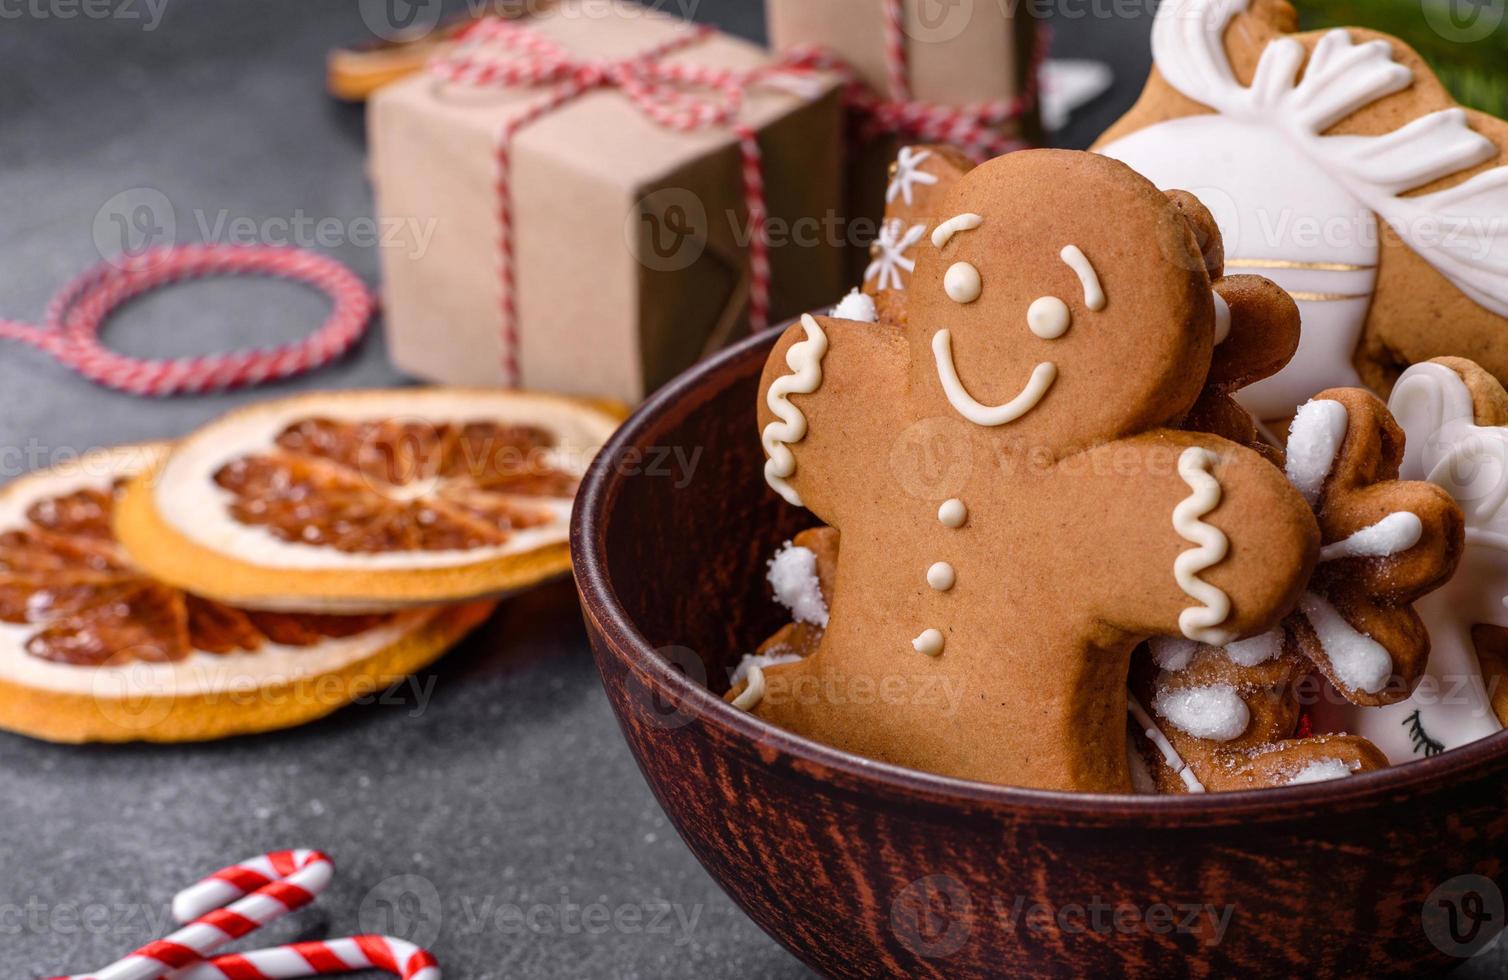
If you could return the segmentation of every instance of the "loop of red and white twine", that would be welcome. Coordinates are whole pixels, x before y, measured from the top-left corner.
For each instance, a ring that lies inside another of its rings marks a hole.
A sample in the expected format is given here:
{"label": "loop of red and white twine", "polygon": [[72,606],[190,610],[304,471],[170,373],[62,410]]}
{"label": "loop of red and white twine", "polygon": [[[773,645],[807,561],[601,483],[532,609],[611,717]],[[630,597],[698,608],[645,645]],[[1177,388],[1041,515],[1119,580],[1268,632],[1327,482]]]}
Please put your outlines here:
{"label": "loop of red and white twine", "polygon": [[210,957],[216,950],[314,901],[331,882],[335,867],[329,858],[316,850],[276,851],[217,872],[176,895],[172,907],[174,918],[184,926],[165,939],[152,942],[102,970],[51,980],[160,980],[170,975],[175,980],[279,980],[380,969],[406,980],[440,980],[439,966],[429,953],[405,941],[382,936],[359,936],[336,940],[307,942],[251,952]]}
{"label": "loop of red and white twine", "polygon": [[[325,365],[348,352],[364,335],[377,305],[373,294],[357,275],[336,260],[296,248],[214,244],[160,247],[99,264],[73,279],[51,300],[40,325],[0,318],[0,338],[22,342],[42,351],[96,384],[132,394],[153,397],[231,389],[297,376]],[[261,276],[297,281],[327,294],[334,306],[321,327],[303,340],[280,347],[173,359],[141,359],[107,349],[100,336],[106,322],[120,306],[143,293],[179,282],[221,276]]]}

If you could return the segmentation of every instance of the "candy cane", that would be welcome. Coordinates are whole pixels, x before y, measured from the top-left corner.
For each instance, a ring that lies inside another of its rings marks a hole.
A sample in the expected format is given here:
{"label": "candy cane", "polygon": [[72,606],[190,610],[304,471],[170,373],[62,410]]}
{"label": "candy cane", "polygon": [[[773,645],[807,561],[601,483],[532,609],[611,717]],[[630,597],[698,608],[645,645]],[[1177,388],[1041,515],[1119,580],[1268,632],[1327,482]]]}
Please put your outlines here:
{"label": "candy cane", "polygon": [[159,980],[170,975],[176,980],[274,980],[348,972],[364,969],[383,969],[406,980],[441,980],[438,966],[430,953],[402,940],[376,936],[360,936],[324,942],[310,942],[208,959],[212,952],[314,901],[330,883],[334,872],[333,861],[316,850],[276,851],[221,870],[180,892],[172,903],[173,916],[185,926],[165,939],[152,942],[102,970],[51,980]]}

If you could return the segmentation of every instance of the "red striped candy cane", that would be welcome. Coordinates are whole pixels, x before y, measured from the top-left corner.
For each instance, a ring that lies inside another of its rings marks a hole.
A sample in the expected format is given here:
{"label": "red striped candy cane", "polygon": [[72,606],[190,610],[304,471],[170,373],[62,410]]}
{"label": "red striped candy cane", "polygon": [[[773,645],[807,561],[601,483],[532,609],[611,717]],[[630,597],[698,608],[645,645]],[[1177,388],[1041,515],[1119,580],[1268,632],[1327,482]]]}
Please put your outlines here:
{"label": "red striped candy cane", "polygon": [[308,942],[246,953],[221,956],[174,975],[172,980],[294,980],[306,977],[346,973],[359,970],[381,969],[405,980],[440,980],[440,970],[432,955],[411,943],[402,940],[377,936],[357,936],[339,940]]}
{"label": "red striped candy cane", "polygon": [[[304,374],[343,356],[364,336],[377,305],[369,288],[349,269],[333,259],[296,248],[213,244],[156,248],[97,265],[70,281],[50,302],[40,326],[0,318],[0,337],[21,342],[47,353],[86,378],[103,386],[136,395],[155,397],[220,390],[260,384]],[[163,360],[143,359],[120,354],[105,347],[100,336],[107,321],[121,305],[146,292],[183,281],[222,276],[262,276],[297,281],[327,294],[334,305],[323,325],[302,341],[274,348]]]}
{"label": "red striped candy cane", "polygon": [[221,870],[177,894],[171,908],[176,920],[186,925],[167,938],[152,942],[102,970],[51,980],[159,980],[171,974],[174,980],[271,980],[349,972],[361,969],[381,968],[406,980],[440,980],[439,968],[430,954],[410,943],[385,937],[363,936],[324,942],[310,942],[241,954],[230,954],[208,959],[216,950],[314,901],[331,882],[335,868],[328,856],[313,850],[276,851]]}

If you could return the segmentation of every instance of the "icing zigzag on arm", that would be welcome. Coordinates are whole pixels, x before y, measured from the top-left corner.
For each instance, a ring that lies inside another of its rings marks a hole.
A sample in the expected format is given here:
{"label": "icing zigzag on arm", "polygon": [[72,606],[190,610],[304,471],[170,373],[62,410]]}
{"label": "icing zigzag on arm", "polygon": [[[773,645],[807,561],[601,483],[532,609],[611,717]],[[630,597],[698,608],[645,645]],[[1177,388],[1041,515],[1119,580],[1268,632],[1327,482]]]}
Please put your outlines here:
{"label": "icing zigzag on arm", "polygon": [[1343,28],[1321,35],[1310,55],[1294,37],[1275,38],[1262,53],[1250,87],[1241,85],[1229,62],[1222,38],[1232,19],[1249,8],[1250,0],[1170,0],[1159,10],[1152,37],[1157,68],[1172,88],[1225,116],[1269,127],[1339,180],[1354,196],[1386,222],[1418,254],[1477,303],[1499,316],[1508,316],[1508,167],[1493,168],[1445,191],[1413,197],[1400,195],[1497,158],[1498,145],[1470,127],[1467,113],[1459,107],[1432,112],[1382,136],[1324,136],[1324,132],[1348,116],[1414,84],[1412,71],[1393,60],[1392,45],[1380,39],[1357,44]]}
{"label": "icing zigzag on arm", "polygon": [[767,405],[778,420],[768,423],[762,433],[762,441],[768,458],[765,467],[766,482],[793,506],[803,506],[800,496],[788,481],[796,470],[796,459],[788,445],[805,439],[808,426],[805,414],[788,400],[791,394],[813,394],[822,385],[822,362],[828,348],[828,338],[816,320],[809,314],[801,317],[807,338],[791,346],[786,355],[786,361],[793,373],[778,378],[770,385],[767,395]]}

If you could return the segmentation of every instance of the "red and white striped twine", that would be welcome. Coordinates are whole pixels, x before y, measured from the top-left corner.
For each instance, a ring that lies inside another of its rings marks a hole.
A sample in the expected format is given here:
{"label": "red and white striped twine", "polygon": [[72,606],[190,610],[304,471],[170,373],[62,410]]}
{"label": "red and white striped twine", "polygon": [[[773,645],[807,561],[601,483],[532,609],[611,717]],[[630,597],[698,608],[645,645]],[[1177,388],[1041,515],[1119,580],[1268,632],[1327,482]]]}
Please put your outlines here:
{"label": "red and white striped twine", "polygon": [[[513,141],[520,131],[592,89],[615,88],[658,125],[685,132],[727,125],[738,138],[743,196],[748,215],[750,280],[749,318],[751,330],[762,330],[769,322],[771,274],[766,226],[768,217],[762,158],[755,130],[738,119],[746,87],[792,73],[835,72],[845,81],[847,105],[866,119],[866,137],[888,132],[913,140],[954,144],[980,159],[1001,155],[1029,144],[999,132],[1000,125],[1020,118],[1037,102],[1039,68],[1046,51],[1046,29],[1040,29],[1038,50],[1022,93],[1014,99],[954,107],[911,101],[902,0],[886,0],[887,59],[891,86],[890,98],[881,98],[859,82],[850,67],[829,52],[811,48],[791,51],[778,64],[754,71],[731,71],[663,62],[663,58],[703,41],[715,32],[706,26],[691,26],[664,43],[629,58],[614,60],[578,59],[556,42],[517,22],[497,18],[480,20],[461,35],[459,46],[430,62],[430,73],[443,82],[473,88],[552,87],[547,95],[507,122],[498,133],[495,154],[499,268],[501,368],[505,384],[516,385],[520,379],[516,226],[511,187]],[[684,87],[700,89],[695,96]]]}
{"label": "red and white striped twine", "polygon": [[185,925],[167,938],[152,942],[102,970],[53,980],[159,980],[171,974],[174,980],[281,980],[380,968],[405,980],[440,980],[440,971],[432,955],[410,943],[386,937],[370,936],[294,944],[277,948],[210,958],[214,951],[314,901],[330,883],[335,867],[329,858],[316,850],[278,851],[223,869],[179,893],[173,901],[174,918]]}
{"label": "red and white striped twine", "polygon": [[[346,354],[365,334],[377,305],[371,291],[351,270],[333,259],[292,247],[209,244],[157,248],[96,265],[71,281],[50,302],[40,326],[0,318],[0,338],[19,341],[47,353],[92,382],[131,394],[153,397],[231,389],[293,377],[320,367]],[[334,306],[321,327],[302,341],[274,348],[170,359],[143,359],[120,354],[105,347],[100,336],[107,321],[120,306],[146,292],[183,281],[222,276],[263,276],[300,282],[327,294]]]}
{"label": "red and white striped twine", "polygon": [[[592,89],[619,89],[638,109],[661,127],[687,132],[720,126],[728,126],[738,139],[745,207],[748,213],[751,285],[749,307],[750,326],[758,331],[768,324],[770,273],[765,228],[767,212],[761,155],[754,129],[738,121],[745,87],[772,73],[767,70],[745,72],[663,63],[662,58],[708,39],[714,32],[705,26],[689,26],[669,40],[631,58],[607,61],[578,59],[553,41],[517,23],[499,19],[481,20],[464,34],[458,49],[434,60],[429,71],[444,82],[472,87],[554,86],[547,96],[504,125],[496,140],[496,185],[499,218],[500,302],[503,376],[508,385],[519,382],[518,285],[516,275],[516,232],[511,192],[512,142],[522,129]],[[684,87],[696,87],[698,94],[687,92]]]}
{"label": "red and white striped twine", "polygon": [[1042,69],[1051,43],[1051,29],[1039,23],[1036,28],[1036,41],[1021,92],[1013,98],[953,106],[917,101],[912,98],[904,18],[904,0],[885,0],[886,53],[889,94],[882,96],[863,83],[849,64],[826,49],[805,45],[796,46],[785,52],[785,64],[798,70],[815,70],[836,73],[846,85],[845,102],[861,121],[860,137],[867,140],[884,134],[918,142],[940,143],[956,146],[980,162],[1031,146],[1026,140],[1000,132],[1003,125],[1022,119],[1039,101]]}

